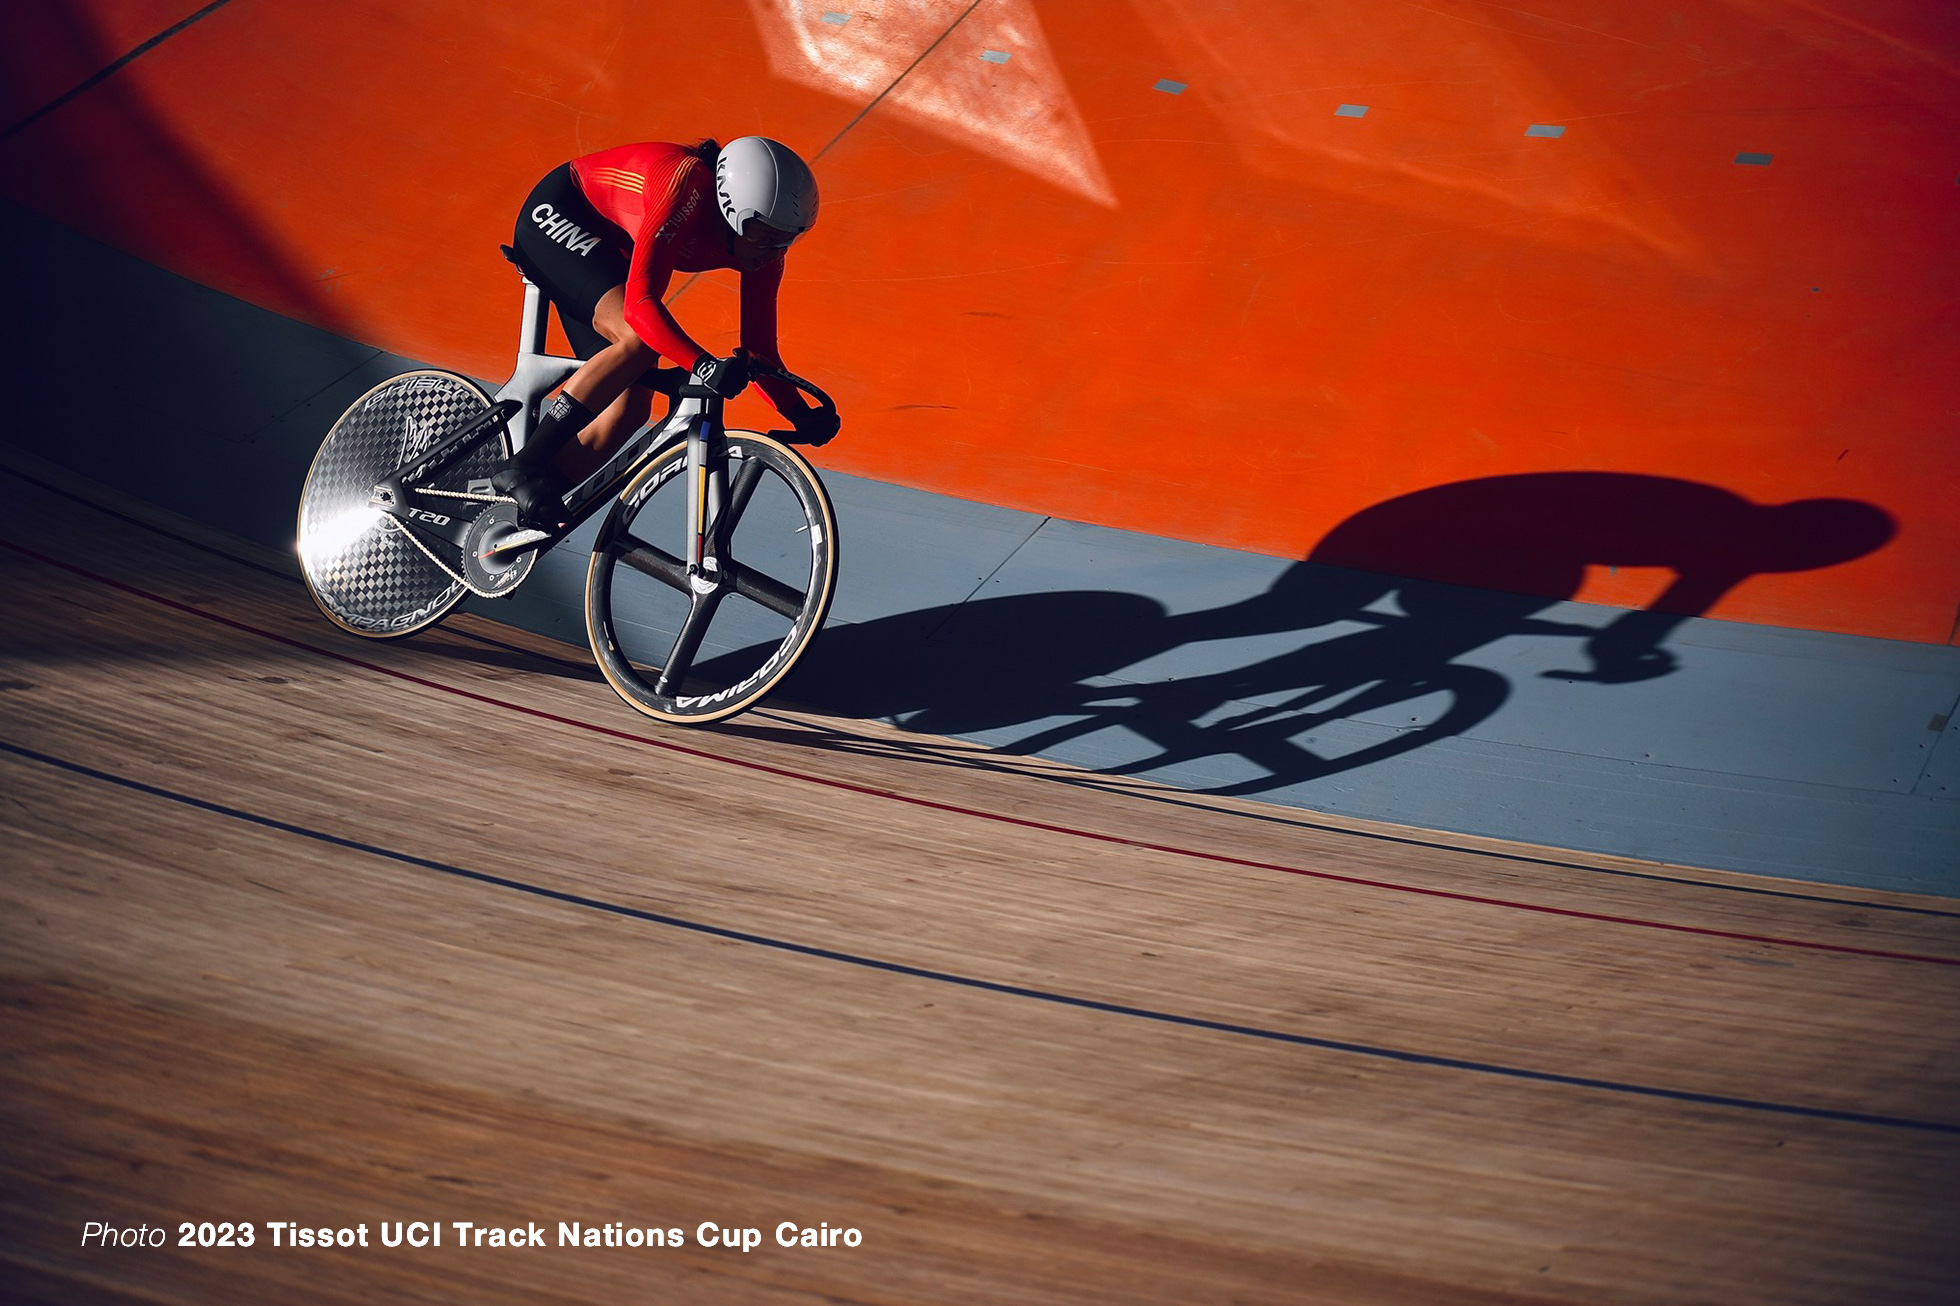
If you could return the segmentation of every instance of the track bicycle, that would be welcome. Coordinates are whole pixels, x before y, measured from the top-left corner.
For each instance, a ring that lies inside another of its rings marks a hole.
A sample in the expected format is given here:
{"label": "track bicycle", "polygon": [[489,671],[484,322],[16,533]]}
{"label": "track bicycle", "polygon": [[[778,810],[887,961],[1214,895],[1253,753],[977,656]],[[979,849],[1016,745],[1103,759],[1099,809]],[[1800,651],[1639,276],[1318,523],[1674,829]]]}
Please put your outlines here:
{"label": "track bicycle", "polygon": [[[565,496],[569,521],[556,531],[522,529],[514,502],[491,489],[490,476],[534,431],[541,403],[580,363],[545,351],[548,303],[527,275],[519,351],[511,378],[493,395],[456,372],[418,369],[387,380],[356,400],[325,436],[301,492],[297,544],[306,584],[324,615],[348,631],[370,638],[402,637],[436,624],[467,596],[506,598],[530,575],[539,557],[608,504],[594,542],[584,588],[586,633],[602,674],[628,704],[649,716],[679,724],[706,724],[751,707],[777,686],[813,641],[828,612],[837,579],[839,545],[832,504],[812,465],[793,448],[773,436],[724,428],[724,400],[679,369],[656,368],[646,380],[670,398],[669,414],[642,429]],[[836,406],[819,388],[798,376],[751,362],[753,371],[777,374],[833,415]]]}

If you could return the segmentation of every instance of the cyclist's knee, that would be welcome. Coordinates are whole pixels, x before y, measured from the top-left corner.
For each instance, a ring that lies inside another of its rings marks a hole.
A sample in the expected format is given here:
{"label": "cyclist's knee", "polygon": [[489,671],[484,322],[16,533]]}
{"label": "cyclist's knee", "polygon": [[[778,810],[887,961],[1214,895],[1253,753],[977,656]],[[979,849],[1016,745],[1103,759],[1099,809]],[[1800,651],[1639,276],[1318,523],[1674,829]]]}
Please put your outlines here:
{"label": "cyclist's knee", "polygon": [[595,319],[595,329],[608,343],[609,351],[635,354],[646,350],[647,346],[630,327],[620,331],[614,331],[600,319]]}
{"label": "cyclist's knee", "polygon": [[621,304],[613,301],[613,296],[608,296],[595,307],[592,323],[593,329],[616,348],[651,352],[644,342],[626,321]]}

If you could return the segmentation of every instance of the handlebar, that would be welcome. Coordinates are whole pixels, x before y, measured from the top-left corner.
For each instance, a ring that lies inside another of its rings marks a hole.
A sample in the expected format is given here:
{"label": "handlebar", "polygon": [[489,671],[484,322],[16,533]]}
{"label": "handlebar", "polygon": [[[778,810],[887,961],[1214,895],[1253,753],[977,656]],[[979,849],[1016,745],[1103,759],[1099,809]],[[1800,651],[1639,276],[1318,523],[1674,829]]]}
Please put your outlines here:
{"label": "handlebar", "polygon": [[782,380],[811,397],[815,402],[818,409],[834,415],[837,410],[833,399],[813,383],[780,367],[752,363],[752,368],[756,373],[770,375]]}
{"label": "handlebar", "polygon": [[[713,398],[715,393],[703,387],[690,385],[691,373],[684,369],[654,365],[641,379],[640,383],[648,385],[672,399],[687,398]],[[738,350],[737,355],[748,359],[752,378],[767,376],[782,380],[811,397],[818,410],[835,416],[837,409],[834,400],[815,384],[780,367],[759,362],[744,351]]]}

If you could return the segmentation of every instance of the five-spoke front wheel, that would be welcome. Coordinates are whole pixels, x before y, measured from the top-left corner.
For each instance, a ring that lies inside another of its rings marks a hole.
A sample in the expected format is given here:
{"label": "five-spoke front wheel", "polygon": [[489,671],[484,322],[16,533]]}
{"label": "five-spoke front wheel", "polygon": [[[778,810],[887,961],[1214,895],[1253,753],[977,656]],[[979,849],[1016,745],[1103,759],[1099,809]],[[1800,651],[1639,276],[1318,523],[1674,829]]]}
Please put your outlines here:
{"label": "five-spoke front wheel", "polygon": [[689,521],[685,445],[660,452],[628,485],[604,522],[594,547],[586,589],[587,629],[592,648],[605,677],[628,703],[652,717],[693,725],[733,715],[757,702],[781,681],[812,641],[827,615],[837,575],[838,550],[834,513],[820,481],[801,455],[770,437],[731,431],[725,439],[727,495],[719,516],[710,526],[712,565],[691,576],[687,569]]}

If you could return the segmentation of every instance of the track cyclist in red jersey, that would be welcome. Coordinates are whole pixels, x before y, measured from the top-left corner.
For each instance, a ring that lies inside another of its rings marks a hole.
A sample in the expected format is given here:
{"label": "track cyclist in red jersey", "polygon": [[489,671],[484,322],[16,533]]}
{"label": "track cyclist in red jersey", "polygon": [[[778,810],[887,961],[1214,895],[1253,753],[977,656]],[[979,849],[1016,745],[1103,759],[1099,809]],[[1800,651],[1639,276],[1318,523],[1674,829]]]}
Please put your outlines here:
{"label": "track cyclist in red jersey", "polygon": [[[566,490],[601,463],[608,452],[648,420],[654,392],[643,380],[661,355],[727,399],[739,393],[751,380],[745,356],[715,357],[688,336],[661,300],[674,274],[726,268],[740,272],[740,338],[743,351],[765,365],[782,366],[777,343],[777,300],[787,249],[816,222],[819,189],[808,165],[785,145],[763,137],[747,135],[722,147],[710,140],[695,146],[655,142],[627,145],[578,158],[553,170],[532,190],[516,222],[514,245],[519,266],[553,302],[574,351],[584,362],[547,406],[531,439],[494,474],[493,487],[516,501],[524,525],[549,530],[564,522]],[[766,374],[755,381],[804,442],[821,445],[837,432],[836,416],[806,405],[794,387]]]}

